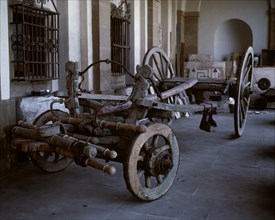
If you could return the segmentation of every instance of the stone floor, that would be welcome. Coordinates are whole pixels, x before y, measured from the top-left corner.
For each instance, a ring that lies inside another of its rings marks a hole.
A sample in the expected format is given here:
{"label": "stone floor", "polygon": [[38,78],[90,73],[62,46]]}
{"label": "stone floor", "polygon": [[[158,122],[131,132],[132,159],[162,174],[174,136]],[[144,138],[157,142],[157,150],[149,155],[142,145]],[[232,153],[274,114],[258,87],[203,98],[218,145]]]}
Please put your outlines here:
{"label": "stone floor", "polygon": [[274,220],[275,194],[274,172],[275,158],[275,110],[269,110],[261,112],[250,111],[244,134],[241,138],[234,138],[233,115],[229,113],[220,113],[215,118],[218,124],[216,131],[210,133],[202,131],[198,128],[201,115],[195,114],[190,117],[177,120],[172,126],[176,134],[180,147],[180,153],[181,159],[178,174],[170,190],[161,199],[151,202],[141,202],[131,195],[127,190],[123,177],[122,164],[113,163],[117,169],[116,175],[110,176],[88,167],[83,168],[73,164],[63,171],[55,174],[45,174],[33,166],[29,161],[23,162],[6,174],[0,177],[0,219],[6,220],[11,219],[62,219],[66,220],[91,219],[110,219],[129,220],[133,219],[200,220]]}

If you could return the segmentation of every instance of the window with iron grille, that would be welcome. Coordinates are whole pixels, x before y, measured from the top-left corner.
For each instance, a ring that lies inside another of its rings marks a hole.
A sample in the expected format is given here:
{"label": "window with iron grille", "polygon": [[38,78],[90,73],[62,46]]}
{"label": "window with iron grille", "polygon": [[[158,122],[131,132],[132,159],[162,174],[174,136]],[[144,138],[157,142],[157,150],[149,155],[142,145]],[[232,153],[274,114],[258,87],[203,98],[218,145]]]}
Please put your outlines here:
{"label": "window with iron grille", "polygon": [[59,13],[46,8],[21,3],[19,4],[10,5],[12,12],[12,23],[11,48],[13,52],[13,57],[12,62],[14,73],[12,79],[19,81],[33,81],[57,79],[59,76]]}
{"label": "window with iron grille", "polygon": [[[127,68],[128,68],[129,62],[129,52],[130,48],[129,43],[130,45],[129,38],[130,16],[130,4],[125,0],[117,7],[114,7],[112,11],[111,12],[111,59],[123,65]],[[115,64],[112,64],[111,68],[113,76],[114,75],[121,75],[125,74],[125,70],[119,65]]]}

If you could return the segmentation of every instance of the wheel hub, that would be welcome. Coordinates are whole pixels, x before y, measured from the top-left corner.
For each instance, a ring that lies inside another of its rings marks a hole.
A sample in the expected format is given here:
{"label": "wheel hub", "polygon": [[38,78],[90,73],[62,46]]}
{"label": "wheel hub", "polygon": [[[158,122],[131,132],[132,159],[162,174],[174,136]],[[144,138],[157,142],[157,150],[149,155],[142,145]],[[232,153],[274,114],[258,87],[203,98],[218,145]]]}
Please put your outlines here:
{"label": "wheel hub", "polygon": [[163,152],[156,158],[156,171],[158,174],[162,174],[164,175],[166,174],[172,169],[173,165],[172,158],[171,154]]}
{"label": "wheel hub", "polygon": [[173,165],[172,155],[167,151],[161,151],[161,149],[159,148],[152,148],[149,152],[145,162],[146,166],[146,167],[145,171],[150,175],[152,176],[165,175],[172,169]]}

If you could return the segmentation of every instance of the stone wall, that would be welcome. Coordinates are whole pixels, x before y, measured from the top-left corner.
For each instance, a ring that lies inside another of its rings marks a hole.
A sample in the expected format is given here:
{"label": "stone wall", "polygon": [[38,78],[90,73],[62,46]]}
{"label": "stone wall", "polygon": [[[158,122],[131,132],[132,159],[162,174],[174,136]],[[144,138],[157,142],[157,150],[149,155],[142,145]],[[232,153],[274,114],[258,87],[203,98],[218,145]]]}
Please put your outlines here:
{"label": "stone wall", "polygon": [[[50,109],[51,104],[54,100],[58,100],[58,98],[51,96],[34,96],[32,97],[26,97],[21,100],[17,102],[17,105],[19,110],[17,113],[17,117],[19,117],[23,120],[29,123],[33,123],[34,119],[40,115],[42,113]],[[54,109],[60,109],[60,110],[68,112],[69,111],[65,108],[64,104],[56,103],[53,106]]]}
{"label": "stone wall", "polygon": [[270,21],[269,28],[269,48],[271,49],[275,49],[275,8],[270,8],[269,14],[270,18],[269,23]]}
{"label": "stone wall", "polygon": [[0,173],[4,172],[9,169],[12,165],[13,160],[10,147],[6,140],[6,136],[4,130],[5,127],[9,125],[14,124],[16,120],[16,101],[14,100],[5,100],[0,102],[0,144],[1,142],[0,149]]}
{"label": "stone wall", "polygon": [[[22,160],[22,159],[26,159],[26,155],[23,155],[23,153],[17,152],[11,148],[9,144],[6,139],[6,134],[4,130],[7,126],[14,125],[19,120],[23,120],[29,123],[33,123],[34,119],[39,115],[50,108],[51,102],[57,98],[50,96],[38,96],[34,97],[29,97],[13,99],[2,101],[0,101],[0,144],[1,142],[0,149],[0,173],[3,173]],[[56,103],[53,107],[60,110],[67,111],[67,110],[63,104]]]}
{"label": "stone wall", "polygon": [[160,2],[156,0],[149,0],[148,3],[148,48],[150,48],[154,46],[160,46],[161,42],[161,36],[160,17],[159,15],[160,11]]}

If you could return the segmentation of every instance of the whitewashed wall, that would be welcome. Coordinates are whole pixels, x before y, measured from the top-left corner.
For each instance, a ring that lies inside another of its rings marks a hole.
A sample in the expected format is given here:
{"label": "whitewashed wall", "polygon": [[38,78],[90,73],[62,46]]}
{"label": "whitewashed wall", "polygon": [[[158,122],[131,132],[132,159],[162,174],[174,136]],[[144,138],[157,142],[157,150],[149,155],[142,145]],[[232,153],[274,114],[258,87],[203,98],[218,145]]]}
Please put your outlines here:
{"label": "whitewashed wall", "polygon": [[0,31],[0,82],[0,100],[10,99],[10,74],[9,61],[10,63],[9,56],[9,45],[8,40],[9,36],[8,31],[8,1],[6,0],[0,0]]}
{"label": "whitewashed wall", "polygon": [[[215,58],[214,49],[214,43],[215,35],[216,31],[220,24],[227,20],[232,19],[241,19],[251,27],[253,36],[253,47],[255,53],[260,53],[262,48],[267,48],[268,44],[268,14],[269,0],[255,0],[251,1],[247,0],[232,0],[228,1],[202,0],[201,2],[199,22],[199,36],[198,47],[199,53],[206,54],[212,54]],[[225,43],[227,39],[224,39]]]}

